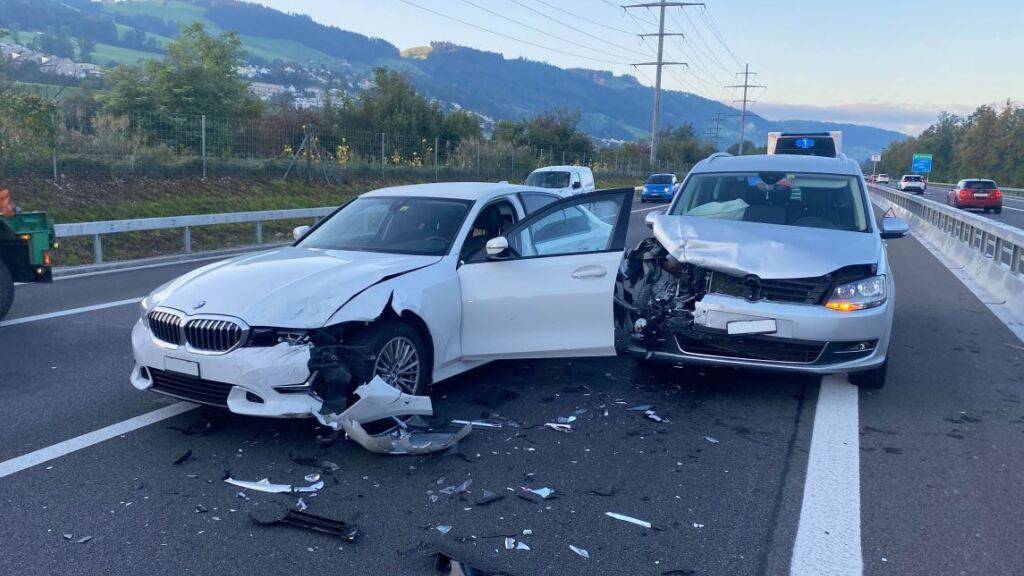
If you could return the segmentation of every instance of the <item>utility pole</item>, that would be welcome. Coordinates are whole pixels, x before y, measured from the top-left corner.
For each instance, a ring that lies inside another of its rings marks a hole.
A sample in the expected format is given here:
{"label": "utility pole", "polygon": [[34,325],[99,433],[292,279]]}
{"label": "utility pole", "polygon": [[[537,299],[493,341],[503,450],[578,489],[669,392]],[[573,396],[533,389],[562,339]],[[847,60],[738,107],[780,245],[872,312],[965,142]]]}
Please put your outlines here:
{"label": "utility pole", "polygon": [[733,115],[722,112],[716,112],[714,117],[709,120],[714,121],[714,127],[709,129],[708,137],[713,140],[714,147],[717,152],[721,133],[721,125],[723,118],[732,117]]}
{"label": "utility pole", "polygon": [[650,160],[652,168],[656,161],[659,124],[660,98],[663,66],[676,65],[689,66],[683,62],[665,62],[663,58],[664,48],[664,36],[684,36],[679,33],[665,33],[665,24],[666,8],[671,7],[704,6],[706,4],[699,2],[671,2],[663,0],[656,2],[650,2],[623,6],[624,9],[641,8],[659,8],[660,13],[659,20],[659,33],[639,34],[641,38],[652,36],[658,36],[657,61],[636,63],[632,66],[656,66],[656,74],[652,120]]}
{"label": "utility pole", "polygon": [[766,88],[762,85],[754,85],[750,84],[750,76],[757,76],[749,71],[749,64],[747,64],[744,71],[736,74],[743,75],[744,79],[743,84],[739,85],[727,86],[727,88],[743,88],[743,97],[741,101],[735,99],[734,102],[742,102],[742,107],[740,133],[740,138],[739,142],[738,155],[742,156],[743,152],[745,137],[745,122],[749,103],[756,102],[748,99],[748,91],[752,88]]}

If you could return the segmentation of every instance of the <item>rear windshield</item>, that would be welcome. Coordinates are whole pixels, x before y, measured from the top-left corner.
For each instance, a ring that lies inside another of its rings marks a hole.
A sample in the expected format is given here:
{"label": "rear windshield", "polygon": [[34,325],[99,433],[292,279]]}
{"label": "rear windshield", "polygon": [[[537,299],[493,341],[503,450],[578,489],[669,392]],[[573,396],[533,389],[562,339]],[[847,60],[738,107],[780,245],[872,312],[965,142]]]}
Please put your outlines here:
{"label": "rear windshield", "polygon": [[904,176],[903,179],[905,181],[918,182],[922,181],[922,177],[918,176]]}
{"label": "rear windshield", "polygon": [[561,171],[546,171],[542,172],[534,172],[530,174],[525,182],[526,186],[555,189],[568,187],[570,182],[570,173]]}
{"label": "rear windshield", "polygon": [[723,173],[694,175],[687,180],[679,201],[673,206],[671,214],[805,227],[855,231],[868,231],[868,223],[863,195],[857,177],[851,176],[826,174],[762,172],[758,173]]}
{"label": "rear windshield", "polygon": [[649,177],[646,184],[662,185],[671,184],[673,176],[668,174],[656,174]]}
{"label": "rear windshield", "polygon": [[992,189],[997,187],[994,181],[988,180],[976,180],[965,182],[964,188],[974,190],[988,189]]}

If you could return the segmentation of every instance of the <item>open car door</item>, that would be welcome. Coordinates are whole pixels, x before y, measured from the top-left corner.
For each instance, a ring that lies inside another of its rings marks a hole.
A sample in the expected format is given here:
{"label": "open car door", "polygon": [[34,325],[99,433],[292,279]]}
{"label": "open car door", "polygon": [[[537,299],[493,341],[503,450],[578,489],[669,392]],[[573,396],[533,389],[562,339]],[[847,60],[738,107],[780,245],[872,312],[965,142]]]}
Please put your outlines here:
{"label": "open car door", "polygon": [[549,204],[519,223],[506,234],[507,250],[461,265],[458,272],[463,306],[461,340],[463,357],[468,360],[614,355],[613,287],[623,255],[634,189],[616,189],[577,195]]}

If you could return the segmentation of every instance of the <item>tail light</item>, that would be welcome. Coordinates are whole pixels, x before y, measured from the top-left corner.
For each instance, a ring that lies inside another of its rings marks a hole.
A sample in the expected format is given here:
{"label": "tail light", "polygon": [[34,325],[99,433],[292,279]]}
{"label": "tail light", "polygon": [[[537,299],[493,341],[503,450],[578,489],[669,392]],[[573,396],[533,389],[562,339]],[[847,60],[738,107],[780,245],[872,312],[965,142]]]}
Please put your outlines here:
{"label": "tail light", "polygon": [[44,251],[43,256],[43,264],[48,267],[52,266],[52,259],[51,255],[49,251]]}
{"label": "tail light", "polygon": [[959,194],[960,198],[965,198],[963,199],[969,198],[971,194],[969,190],[965,189],[960,189]]}
{"label": "tail light", "polygon": [[997,188],[992,191],[993,198],[1001,198],[1002,193],[1000,189]]}

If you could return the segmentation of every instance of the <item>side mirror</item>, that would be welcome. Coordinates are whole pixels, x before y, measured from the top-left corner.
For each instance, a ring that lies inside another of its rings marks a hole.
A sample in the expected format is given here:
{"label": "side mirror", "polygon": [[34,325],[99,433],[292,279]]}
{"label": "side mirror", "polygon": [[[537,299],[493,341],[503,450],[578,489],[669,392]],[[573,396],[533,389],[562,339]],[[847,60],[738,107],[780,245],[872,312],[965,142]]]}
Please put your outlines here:
{"label": "side mirror", "polygon": [[572,184],[572,188],[575,189],[580,189],[582,186],[581,182],[575,182]]}
{"label": "side mirror", "polygon": [[908,224],[901,218],[897,217],[884,217],[882,221],[880,233],[882,239],[893,239],[905,237],[909,232]]}
{"label": "side mirror", "polygon": [[503,236],[497,236],[487,241],[485,248],[486,252],[486,257],[490,260],[499,260],[508,258],[509,254],[509,244],[507,239]]}
{"label": "side mirror", "polygon": [[645,224],[648,229],[653,229],[654,222],[654,218],[658,216],[663,215],[666,211],[666,209],[658,209],[650,211],[646,214],[645,219]]}
{"label": "side mirror", "polygon": [[293,236],[296,241],[300,239],[309,232],[311,227],[307,225],[303,225],[305,226],[300,226],[293,229]]}

